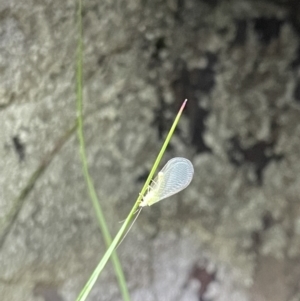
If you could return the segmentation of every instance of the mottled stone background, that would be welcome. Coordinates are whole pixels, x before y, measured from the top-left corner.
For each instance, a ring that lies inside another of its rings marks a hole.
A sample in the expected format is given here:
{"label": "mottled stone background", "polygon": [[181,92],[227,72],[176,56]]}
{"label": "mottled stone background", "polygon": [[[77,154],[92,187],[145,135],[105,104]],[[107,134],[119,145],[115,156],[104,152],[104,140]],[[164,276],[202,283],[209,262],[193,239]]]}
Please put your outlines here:
{"label": "mottled stone background", "polygon": [[[298,0],[257,1],[243,0],[222,1],[214,0],[85,0],[83,13],[84,31],[84,84],[85,134],[90,170],[112,234],[116,233],[134,203],[181,102],[188,97],[188,105],[162,163],[175,156],[185,156],[194,163],[195,177],[190,187],[180,194],[144,210],[123,244],[118,250],[133,301],[300,301],[300,291],[300,5]],[[0,0],[0,297],[1,301],[73,301],[104,253],[105,249],[82,174],[78,143],[73,127],[75,122],[76,0]],[[87,300],[112,301],[121,300],[113,269],[109,263]]]}

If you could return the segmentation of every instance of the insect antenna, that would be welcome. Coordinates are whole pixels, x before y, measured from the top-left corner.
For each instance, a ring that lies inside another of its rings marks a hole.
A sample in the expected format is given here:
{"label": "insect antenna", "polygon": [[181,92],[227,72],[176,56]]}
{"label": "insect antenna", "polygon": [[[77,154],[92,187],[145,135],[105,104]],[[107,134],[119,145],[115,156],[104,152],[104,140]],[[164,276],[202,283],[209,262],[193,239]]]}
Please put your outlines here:
{"label": "insect antenna", "polygon": [[125,234],[119,242],[115,249],[116,250],[120,245],[123,241],[131,229],[138,217],[143,208],[144,207],[140,207],[140,210],[139,208],[135,218],[131,224],[129,228]]}

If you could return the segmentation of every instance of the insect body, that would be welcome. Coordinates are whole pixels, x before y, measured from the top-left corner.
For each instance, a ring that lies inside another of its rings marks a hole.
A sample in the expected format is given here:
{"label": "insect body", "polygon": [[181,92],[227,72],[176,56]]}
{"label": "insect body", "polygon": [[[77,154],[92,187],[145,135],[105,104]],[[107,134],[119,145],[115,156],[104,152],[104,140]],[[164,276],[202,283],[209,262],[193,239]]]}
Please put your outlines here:
{"label": "insect body", "polygon": [[187,187],[190,183],[193,177],[194,169],[192,163],[187,159],[179,157],[175,157],[167,162],[167,163],[163,168],[158,174],[151,185],[149,186],[148,191],[139,207],[150,206],[159,201],[175,194]]}

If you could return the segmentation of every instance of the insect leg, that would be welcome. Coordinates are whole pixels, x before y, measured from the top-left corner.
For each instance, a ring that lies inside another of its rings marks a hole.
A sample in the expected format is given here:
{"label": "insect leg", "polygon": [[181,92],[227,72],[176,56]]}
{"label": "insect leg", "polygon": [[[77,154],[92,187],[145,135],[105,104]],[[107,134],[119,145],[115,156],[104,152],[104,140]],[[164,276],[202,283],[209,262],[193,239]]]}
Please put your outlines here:
{"label": "insect leg", "polygon": [[142,210],[143,207],[140,207],[140,209],[138,209],[138,212],[135,218],[131,224],[129,228],[125,234],[119,242],[116,247],[115,250],[118,248],[125,238],[131,229],[139,215]]}

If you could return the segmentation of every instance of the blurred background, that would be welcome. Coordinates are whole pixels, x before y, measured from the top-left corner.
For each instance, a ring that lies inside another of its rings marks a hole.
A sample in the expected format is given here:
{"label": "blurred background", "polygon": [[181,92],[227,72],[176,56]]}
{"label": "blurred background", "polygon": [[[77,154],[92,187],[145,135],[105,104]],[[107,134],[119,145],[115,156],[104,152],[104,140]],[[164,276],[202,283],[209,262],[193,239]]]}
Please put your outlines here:
{"label": "blurred background", "polygon": [[[132,300],[147,301],[300,301],[300,71],[300,2],[296,0],[253,1],[247,0],[83,0],[84,53],[84,129],[89,167],[111,234],[115,235],[132,207],[138,195],[182,101],[188,97],[187,106],[161,164],[176,156],[186,157],[194,163],[195,174],[191,185],[181,193],[143,210],[136,223],[118,250]],[[0,0],[0,296],[2,301],[74,301],[106,250],[83,176],[75,128],[76,108],[76,48],[78,32],[76,26],[76,1]],[[94,301],[122,301],[112,264],[108,263],[87,300]]]}

